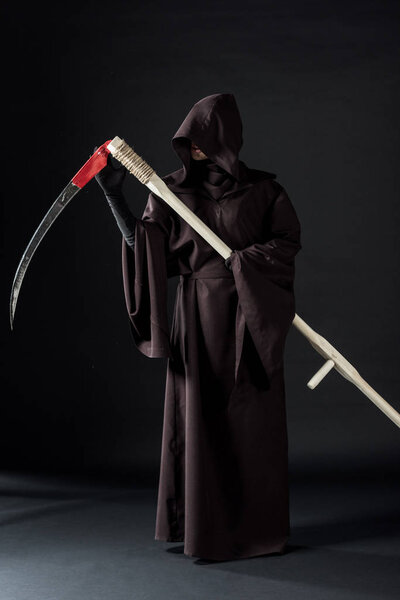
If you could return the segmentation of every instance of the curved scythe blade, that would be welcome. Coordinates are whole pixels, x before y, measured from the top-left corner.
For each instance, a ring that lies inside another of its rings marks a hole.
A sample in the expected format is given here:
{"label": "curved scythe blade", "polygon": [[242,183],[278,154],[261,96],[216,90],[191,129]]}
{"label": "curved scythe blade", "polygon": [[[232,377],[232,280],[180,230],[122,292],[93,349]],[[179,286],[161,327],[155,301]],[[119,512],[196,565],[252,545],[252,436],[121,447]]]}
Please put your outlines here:
{"label": "curved scythe blade", "polygon": [[17,269],[12,286],[10,301],[10,324],[12,330],[16,306],[23,279],[34,253],[47,232],[58,216],[77,193],[101,170],[105,167],[110,152],[107,147],[110,141],[110,140],[101,145],[77,173],[61,193],[52,205],[42,220],[24,252]]}
{"label": "curved scythe blade", "polygon": [[22,256],[16,272],[12,286],[10,302],[10,325],[12,330],[16,306],[23,279],[33,255],[45,235],[57,217],[65,207],[80,190],[80,188],[71,182],[70,182],[58,197],[48,211],[35,232]]}

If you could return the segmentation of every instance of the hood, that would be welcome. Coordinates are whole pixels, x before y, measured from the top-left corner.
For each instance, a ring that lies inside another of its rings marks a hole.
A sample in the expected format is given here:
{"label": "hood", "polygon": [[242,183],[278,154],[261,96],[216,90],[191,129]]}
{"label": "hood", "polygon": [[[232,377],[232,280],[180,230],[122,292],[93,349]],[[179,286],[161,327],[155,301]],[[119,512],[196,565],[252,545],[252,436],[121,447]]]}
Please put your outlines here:
{"label": "hood", "polygon": [[194,161],[191,156],[191,141],[198,145],[201,150],[213,161],[238,181],[242,180],[245,176],[245,171],[238,156],[243,143],[242,134],[242,120],[233,94],[224,93],[210,95],[196,102],[189,112],[172,139],[171,144],[173,149],[181,160],[183,164],[182,176],[179,182],[181,184],[190,180],[193,163],[201,161]]}

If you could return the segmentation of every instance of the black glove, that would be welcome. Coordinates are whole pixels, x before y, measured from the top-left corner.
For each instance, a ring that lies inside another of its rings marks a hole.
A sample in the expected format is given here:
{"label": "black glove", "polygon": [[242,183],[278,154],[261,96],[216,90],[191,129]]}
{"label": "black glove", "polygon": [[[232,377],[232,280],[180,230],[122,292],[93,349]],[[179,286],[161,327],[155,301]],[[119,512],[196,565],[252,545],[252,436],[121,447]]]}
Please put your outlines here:
{"label": "black glove", "polygon": [[[122,197],[122,186],[128,170],[118,161],[117,162],[109,153],[107,161],[107,165],[95,176],[95,178],[106,196]],[[97,151],[97,146],[93,149],[93,153]]]}
{"label": "black glove", "polygon": [[224,263],[226,267],[228,270],[232,271],[231,260],[231,256],[230,256],[226,259],[225,259]]}
{"label": "black glove", "polygon": [[[103,191],[120,230],[129,246],[133,249],[135,241],[135,234],[136,218],[131,212],[122,193],[122,186],[128,170],[120,163],[116,161],[109,154],[106,166],[94,177]],[[93,152],[96,152],[97,148],[96,145]]]}

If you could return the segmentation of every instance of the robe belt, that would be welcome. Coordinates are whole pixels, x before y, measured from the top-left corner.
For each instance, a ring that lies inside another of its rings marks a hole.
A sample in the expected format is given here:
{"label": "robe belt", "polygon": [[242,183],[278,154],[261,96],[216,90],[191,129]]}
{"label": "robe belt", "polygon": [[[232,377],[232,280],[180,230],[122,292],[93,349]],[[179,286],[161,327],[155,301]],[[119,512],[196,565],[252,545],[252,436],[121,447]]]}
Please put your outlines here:
{"label": "robe belt", "polygon": [[228,278],[233,279],[233,273],[230,271],[223,265],[221,268],[215,267],[211,269],[202,269],[185,274],[180,275],[181,280],[192,279],[215,278]]}

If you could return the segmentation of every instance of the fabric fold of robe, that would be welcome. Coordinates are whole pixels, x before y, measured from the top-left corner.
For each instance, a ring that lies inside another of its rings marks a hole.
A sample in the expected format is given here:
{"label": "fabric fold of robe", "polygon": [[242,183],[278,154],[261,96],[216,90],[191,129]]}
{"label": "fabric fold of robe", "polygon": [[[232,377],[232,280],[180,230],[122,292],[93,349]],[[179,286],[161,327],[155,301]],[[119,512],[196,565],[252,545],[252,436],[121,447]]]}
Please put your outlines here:
{"label": "fabric fold of robe", "polygon": [[294,289],[295,267],[294,258],[300,247],[299,239],[300,233],[297,216],[285,191],[283,188],[274,203],[270,216],[270,234],[277,236],[264,243],[257,243],[241,250],[233,250],[231,261],[240,306],[244,317],[240,321],[236,335],[238,340],[242,339],[245,323],[248,328],[269,379],[283,366],[284,350],[287,335],[295,315],[295,300]]}
{"label": "fabric fold of robe", "polygon": [[122,237],[122,265],[125,300],[130,322],[131,333],[138,349],[146,356],[152,358],[171,357],[171,352],[167,308],[167,268],[165,256],[165,237],[157,224],[151,221],[137,220],[135,230],[135,250],[132,250]]}

